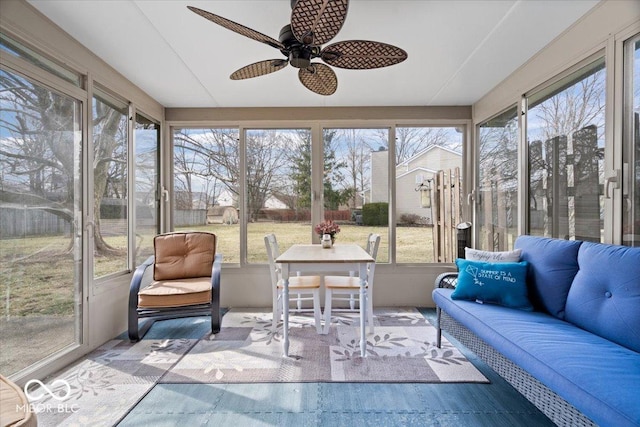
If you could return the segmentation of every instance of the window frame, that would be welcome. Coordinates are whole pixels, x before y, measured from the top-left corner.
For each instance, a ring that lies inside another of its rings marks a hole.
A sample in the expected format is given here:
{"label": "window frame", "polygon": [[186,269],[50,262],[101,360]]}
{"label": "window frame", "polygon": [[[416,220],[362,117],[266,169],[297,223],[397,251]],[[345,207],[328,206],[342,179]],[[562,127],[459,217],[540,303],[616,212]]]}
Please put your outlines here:
{"label": "window frame", "polygon": [[[472,189],[470,166],[471,162],[470,153],[472,119],[388,119],[354,120],[327,119],[291,120],[223,120],[166,120],[165,125],[168,130],[168,152],[173,153],[174,142],[173,137],[175,128],[237,128],[240,136],[240,182],[242,206],[239,217],[244,218],[246,210],[246,178],[246,155],[245,130],[258,129],[296,129],[300,128],[311,129],[313,163],[323,158],[322,131],[326,128],[367,128],[389,128],[389,151],[395,153],[396,127],[460,127],[462,135],[462,169],[468,178],[464,179],[462,193],[466,194]],[[395,200],[396,192],[395,179],[389,182],[389,261],[386,265],[406,267],[426,267],[447,264],[442,262],[402,263],[396,260],[396,224]],[[240,229],[240,263],[224,263],[223,268],[238,268],[242,269],[263,268],[263,263],[247,263],[247,228],[244,224]],[[322,168],[316,166],[312,171],[312,191],[316,191],[315,200],[322,194]],[[312,225],[322,220],[322,205],[315,202],[312,206]],[[173,158],[170,154],[167,182],[173,195]],[[463,218],[470,218],[472,210],[470,205],[463,201],[461,208]],[[389,176],[395,176],[395,163],[388,162]],[[173,200],[170,200],[167,210],[167,216],[172,216],[173,208]],[[316,237],[311,226],[309,232],[311,241],[316,243]],[[168,230],[174,230],[174,222],[172,217],[168,220]]]}
{"label": "window frame", "polygon": [[[529,157],[528,126],[529,120],[530,100],[534,98],[534,107],[560,93],[575,83],[582,81],[583,77],[595,74],[592,70],[597,69],[600,62],[605,73],[604,84],[604,98],[603,123],[604,157],[603,166],[605,177],[612,168],[614,144],[611,137],[612,131],[610,116],[612,108],[611,72],[606,50],[601,48],[544,82],[525,92],[521,98],[520,129],[522,154],[520,157],[523,161],[519,167],[519,172],[523,175],[520,185],[521,201],[523,209],[520,213],[521,223],[521,234],[530,234],[530,184]],[[603,218],[603,234],[601,238],[603,242],[612,241],[612,231],[610,226],[612,219],[612,205],[605,196]]]}

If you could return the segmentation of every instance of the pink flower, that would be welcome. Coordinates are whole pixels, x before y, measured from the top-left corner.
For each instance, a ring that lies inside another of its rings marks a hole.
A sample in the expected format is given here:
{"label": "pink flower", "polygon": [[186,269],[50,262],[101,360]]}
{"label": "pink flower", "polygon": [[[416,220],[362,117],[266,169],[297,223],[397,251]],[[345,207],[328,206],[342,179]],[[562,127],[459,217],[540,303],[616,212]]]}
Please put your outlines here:
{"label": "pink flower", "polygon": [[330,220],[325,221],[327,222],[322,222],[316,225],[314,229],[316,233],[320,235],[327,234],[331,235],[332,237],[336,234],[340,232],[340,226],[336,223]]}

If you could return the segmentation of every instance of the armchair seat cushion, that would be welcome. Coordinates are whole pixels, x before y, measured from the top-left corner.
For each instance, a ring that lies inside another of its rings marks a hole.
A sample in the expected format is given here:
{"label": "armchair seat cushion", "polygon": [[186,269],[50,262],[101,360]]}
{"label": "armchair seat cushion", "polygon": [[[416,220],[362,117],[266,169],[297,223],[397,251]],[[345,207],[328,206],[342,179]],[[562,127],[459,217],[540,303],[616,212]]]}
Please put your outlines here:
{"label": "armchair seat cushion", "polygon": [[176,280],[154,281],[150,285],[139,291],[138,296],[138,307],[143,308],[161,308],[207,304],[211,302],[211,277],[200,277],[194,278]]}

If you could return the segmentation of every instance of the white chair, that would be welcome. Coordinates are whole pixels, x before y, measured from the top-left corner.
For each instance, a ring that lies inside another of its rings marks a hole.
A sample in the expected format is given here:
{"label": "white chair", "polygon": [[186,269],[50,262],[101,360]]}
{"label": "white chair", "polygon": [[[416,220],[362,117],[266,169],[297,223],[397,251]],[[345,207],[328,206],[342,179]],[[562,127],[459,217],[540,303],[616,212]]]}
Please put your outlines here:
{"label": "white chair", "polygon": [[[325,322],[323,333],[326,335],[329,331],[332,313],[332,301],[349,301],[349,311],[354,311],[356,300],[360,309],[363,302],[359,301],[360,289],[360,279],[355,272],[351,272],[349,276],[324,276],[325,290],[325,303],[324,312]],[[375,262],[367,263],[365,282],[366,283],[365,292],[367,315],[366,323],[369,325],[370,333],[374,333],[372,296],[375,267]],[[380,235],[371,233],[368,237],[366,251],[376,260],[380,239]]]}
{"label": "white chair", "polygon": [[[316,329],[319,334],[322,332],[321,321],[320,288],[321,280],[320,276],[305,276],[298,275],[289,277],[289,301],[296,301],[296,308],[292,310],[300,312],[310,310],[302,307],[304,301],[313,301],[313,309]],[[283,297],[284,283],[282,276],[281,267],[274,261],[280,254],[276,237],[273,233],[264,237],[270,269],[273,297],[272,305],[273,309],[273,318],[272,329],[275,333],[278,321],[282,318],[284,304],[290,302],[285,302]]]}

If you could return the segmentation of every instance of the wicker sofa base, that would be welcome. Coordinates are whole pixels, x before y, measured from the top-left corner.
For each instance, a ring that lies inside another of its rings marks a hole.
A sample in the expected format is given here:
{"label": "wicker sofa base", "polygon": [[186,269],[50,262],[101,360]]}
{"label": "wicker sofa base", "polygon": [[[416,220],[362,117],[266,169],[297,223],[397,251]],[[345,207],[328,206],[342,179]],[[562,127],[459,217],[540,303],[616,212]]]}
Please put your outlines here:
{"label": "wicker sofa base", "polygon": [[528,400],[556,424],[562,426],[594,426],[596,425],[573,406],[521,368],[505,357],[495,349],[487,344],[463,325],[450,316],[443,310],[441,310],[440,323],[441,328],[450,334],[478,356]]}

